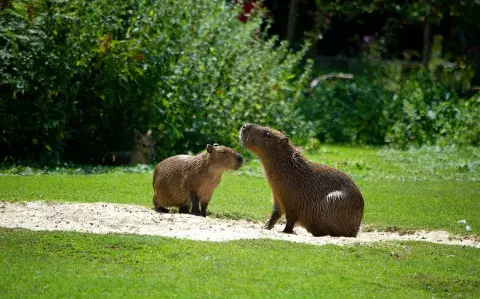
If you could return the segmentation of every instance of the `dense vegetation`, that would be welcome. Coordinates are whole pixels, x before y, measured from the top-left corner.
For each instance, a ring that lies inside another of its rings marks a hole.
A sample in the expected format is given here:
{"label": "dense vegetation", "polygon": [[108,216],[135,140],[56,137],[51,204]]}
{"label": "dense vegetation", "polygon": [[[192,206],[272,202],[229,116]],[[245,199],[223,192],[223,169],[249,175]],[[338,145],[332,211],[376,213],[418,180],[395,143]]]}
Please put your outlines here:
{"label": "dense vegetation", "polygon": [[[238,128],[245,122],[255,122],[273,126],[286,132],[299,144],[306,144],[313,136],[323,142],[377,144],[389,144],[397,146],[433,144],[440,145],[479,145],[480,125],[477,121],[480,109],[480,96],[467,91],[472,78],[471,67],[449,68],[440,50],[433,47],[431,64],[406,71],[394,63],[372,65],[351,81],[325,81],[312,88],[308,87],[311,76],[311,63],[305,60],[306,46],[299,52],[292,52],[287,44],[267,35],[261,15],[251,16],[245,24],[238,20],[239,7],[224,1],[175,1],[128,0],[119,2],[109,0],[83,1],[39,0],[20,0],[11,2],[11,8],[0,10],[0,159],[11,162],[24,161],[43,163],[66,161],[97,163],[106,151],[132,149],[135,129],[143,132],[152,129],[159,159],[174,153],[200,150],[208,141],[236,145]],[[374,56],[376,47],[373,41],[365,51],[367,58]]]}
{"label": "dense vegetation", "polygon": [[480,93],[465,97],[461,96],[455,89],[441,83],[436,76],[427,69],[421,68],[394,80],[382,71],[370,76],[361,75],[350,81],[338,81],[322,82],[306,97],[302,101],[300,106],[307,119],[313,123],[316,136],[320,141],[333,143],[382,144],[404,147],[410,146],[435,145],[445,146],[454,145],[466,146],[471,145],[476,146],[480,145]]}
{"label": "dense vegetation", "polygon": [[260,30],[261,18],[256,18],[243,25],[237,18],[238,9],[219,1],[157,1],[141,0],[115,1],[105,0],[89,1],[77,0],[71,1],[44,0],[40,1],[13,1],[13,9],[1,10],[0,27],[0,95],[2,99],[0,106],[2,158],[7,156],[48,160],[57,160],[63,152],[63,158],[81,161],[93,157],[99,157],[108,150],[129,148],[132,142],[134,129],[145,131],[149,128],[153,129],[158,151],[164,156],[179,150],[197,150],[207,142],[230,143],[236,138],[238,128],[246,121],[268,123],[285,130],[304,140],[308,134],[308,126],[293,110],[293,102],[298,98],[306,83],[309,67],[302,76],[293,70],[300,64],[303,53],[292,53],[285,43],[278,43],[275,38],[266,38]]}

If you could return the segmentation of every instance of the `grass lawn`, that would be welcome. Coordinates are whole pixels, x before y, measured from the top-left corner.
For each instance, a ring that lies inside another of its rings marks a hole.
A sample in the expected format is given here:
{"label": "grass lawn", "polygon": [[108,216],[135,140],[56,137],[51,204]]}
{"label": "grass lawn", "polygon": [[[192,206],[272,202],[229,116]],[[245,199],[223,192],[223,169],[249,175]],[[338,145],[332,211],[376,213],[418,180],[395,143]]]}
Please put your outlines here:
{"label": "grass lawn", "polygon": [[[370,227],[385,229],[442,229],[458,234],[480,236],[480,149],[460,150],[446,150],[440,151],[434,148],[405,151],[369,148],[355,148],[332,146],[326,146],[306,155],[312,160],[337,167],[351,175],[360,188],[366,202],[364,223]],[[105,202],[128,203],[151,206],[152,189],[150,167],[147,172],[133,173],[120,172],[83,175],[57,174],[65,170],[54,170],[52,175],[8,175],[9,172],[28,173],[42,173],[46,170],[14,169],[3,169],[4,176],[0,176],[0,200],[16,201],[37,200],[88,202]],[[217,217],[240,218],[267,221],[271,207],[270,190],[262,174],[261,164],[256,160],[250,159],[240,171],[225,174],[221,184],[215,192],[209,208],[211,215]],[[467,232],[464,226],[457,224],[460,219],[466,219],[472,230]],[[104,169],[98,172],[113,171],[110,169]]]}
{"label": "grass lawn", "polygon": [[368,246],[351,246],[347,247],[302,245],[279,241],[255,240],[220,243],[200,242],[153,237],[125,235],[96,235],[56,232],[40,232],[0,229],[0,297],[5,298],[63,297],[68,298],[88,297],[103,298],[171,297],[278,298],[321,298],[325,297],[348,298],[410,298],[457,297],[478,298],[480,294],[480,261],[478,249],[455,246],[443,246],[425,243],[379,243]]}
{"label": "grass lawn", "polygon": [[[215,243],[131,235],[96,235],[61,232],[37,232],[0,228],[0,298],[35,297],[93,297],[97,298],[176,297],[272,298],[285,297],[389,298],[480,297],[480,249],[416,242],[387,242],[343,247],[335,246],[317,246],[268,240],[245,240],[222,243]],[[393,229],[443,229],[461,235],[480,235],[480,149],[440,150],[433,148],[405,151],[383,149],[324,146],[307,155],[310,159],[342,169],[351,176],[360,187],[366,202],[364,223],[370,228]],[[26,167],[0,168],[0,201],[48,200],[53,201],[130,203],[151,206],[151,172],[154,166],[129,168],[75,167],[68,166],[57,169],[33,169]],[[249,219],[266,221],[270,212],[270,192],[258,161],[250,158],[241,171],[226,174],[210,205],[210,216]],[[464,218],[473,229],[467,232],[463,226],[456,223]]]}

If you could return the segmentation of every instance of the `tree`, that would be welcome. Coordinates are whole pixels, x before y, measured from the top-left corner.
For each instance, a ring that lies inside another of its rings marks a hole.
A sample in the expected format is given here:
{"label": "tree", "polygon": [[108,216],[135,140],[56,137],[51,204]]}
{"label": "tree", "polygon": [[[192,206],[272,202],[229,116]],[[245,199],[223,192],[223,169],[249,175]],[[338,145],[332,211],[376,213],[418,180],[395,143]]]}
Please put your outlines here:
{"label": "tree", "polygon": [[11,4],[10,1],[11,0],[0,0],[0,10],[3,10],[9,8]]}
{"label": "tree", "polygon": [[290,44],[293,42],[295,35],[295,29],[297,20],[298,12],[297,12],[300,1],[301,0],[291,0],[290,5],[288,21],[286,36]]}

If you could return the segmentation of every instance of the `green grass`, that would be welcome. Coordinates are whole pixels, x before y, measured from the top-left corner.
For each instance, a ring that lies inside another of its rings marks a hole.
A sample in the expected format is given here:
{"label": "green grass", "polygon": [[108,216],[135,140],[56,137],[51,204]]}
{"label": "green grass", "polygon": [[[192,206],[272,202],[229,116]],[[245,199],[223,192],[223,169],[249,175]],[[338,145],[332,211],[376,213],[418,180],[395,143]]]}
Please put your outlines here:
{"label": "green grass", "polygon": [[[439,151],[435,148],[405,151],[382,149],[327,146],[319,149],[316,154],[306,153],[310,159],[342,169],[354,178],[364,196],[366,203],[364,223],[373,228],[390,229],[441,229],[464,235],[480,236],[480,151],[476,149]],[[0,200],[14,201],[43,200],[85,202],[110,202],[136,204],[151,206],[152,189],[150,172],[145,173],[145,167],[136,173],[109,173],[85,175],[58,174],[54,175],[0,175]],[[262,174],[261,164],[256,160],[249,160],[240,171],[225,174],[221,183],[215,192],[209,208],[211,216],[267,221],[271,207],[270,190]],[[473,229],[468,233],[463,226],[456,223],[464,218]],[[27,173],[41,173],[41,170],[30,169]],[[4,174],[12,170],[3,169]],[[86,173],[82,170],[77,172]]]}
{"label": "green grass", "polygon": [[[245,240],[223,243],[213,243],[144,236],[122,235],[96,235],[61,232],[36,232],[0,228],[0,298],[35,297],[75,297],[116,298],[146,297],[161,298],[182,297],[267,298],[290,297],[385,298],[480,297],[480,265],[479,250],[475,248],[408,242],[388,242],[349,246],[317,246],[268,240]],[[480,236],[480,149],[456,149],[440,150],[433,148],[404,151],[386,149],[323,146],[306,154],[312,160],[337,167],[352,176],[364,195],[366,203],[364,223],[370,228],[393,229],[443,229],[461,235]],[[151,167],[139,166],[131,168],[81,167],[69,165],[57,168],[0,167],[0,201],[48,200],[52,201],[129,203],[151,206]],[[259,220],[266,221],[271,209],[270,191],[257,160],[250,159],[240,171],[226,174],[215,193],[209,209],[210,216]],[[464,227],[456,223],[465,218],[473,230],[467,233]]]}
{"label": "green grass", "polygon": [[346,298],[410,298],[455,297],[479,298],[480,294],[480,267],[479,250],[474,248],[408,242],[398,243],[379,243],[366,246],[317,246],[266,240],[239,241],[224,243],[214,243],[141,236],[113,235],[95,235],[55,232],[38,232],[2,229],[0,233],[0,297],[5,298],[58,298],[92,297],[99,298],[175,297],[272,298],[321,298],[325,297]]}

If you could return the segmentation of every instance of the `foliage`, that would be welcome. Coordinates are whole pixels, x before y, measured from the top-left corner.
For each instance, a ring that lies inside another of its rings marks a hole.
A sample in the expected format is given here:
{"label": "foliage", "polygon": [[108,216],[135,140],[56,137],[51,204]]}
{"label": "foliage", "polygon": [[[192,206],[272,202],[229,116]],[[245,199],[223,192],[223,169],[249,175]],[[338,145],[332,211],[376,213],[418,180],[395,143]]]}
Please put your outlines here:
{"label": "foliage", "polygon": [[42,159],[57,158],[62,146],[62,142],[68,121],[68,116],[73,110],[73,100],[70,96],[69,85],[69,62],[64,49],[64,37],[58,34],[61,27],[67,26],[69,22],[63,18],[56,18],[50,11],[50,7],[53,3],[45,3],[43,11],[39,12],[38,2],[14,2],[15,10],[6,9],[0,11],[0,125],[2,136],[0,143],[2,153],[1,160],[5,155],[3,151],[10,152],[15,151],[15,155],[29,155]]}
{"label": "foliage", "polygon": [[309,127],[293,107],[306,83],[309,66],[303,74],[295,72],[305,52],[292,53],[285,43],[278,43],[275,37],[269,38],[260,30],[262,22],[261,17],[251,18],[245,25],[237,20],[238,9],[219,1],[170,1],[132,0],[118,2],[111,0],[82,1],[41,0],[37,1],[22,0],[13,2],[13,8],[2,11],[0,39],[2,61],[0,65],[2,136],[2,157],[58,159],[61,153],[63,158],[78,161],[96,161],[108,150],[128,150],[133,142],[134,128],[143,131],[150,127],[157,142],[158,157],[164,157],[178,151],[197,151],[208,142],[231,144],[236,142],[238,128],[246,121],[272,125],[304,140],[309,136]]}
{"label": "foliage", "polygon": [[446,145],[452,144],[463,145],[480,145],[480,125],[477,118],[480,113],[480,94],[475,95],[468,99],[460,98],[457,93],[441,84],[426,70],[420,70],[407,80],[404,87],[397,93],[393,97],[385,106],[384,113],[389,119],[390,124],[384,141],[402,146],[431,144]]}
{"label": "foliage", "polygon": [[[315,13],[316,17],[315,21],[321,24],[315,24],[314,29],[321,30],[315,33],[324,34],[336,25],[331,23],[335,17],[350,20],[358,18],[359,24],[363,24],[365,18],[369,18],[373,15],[381,15],[386,16],[385,21],[382,28],[376,28],[374,35],[383,37],[390,36],[389,42],[394,44],[396,39],[394,31],[406,25],[413,24],[421,24],[428,23],[437,25],[446,20],[451,25],[453,23],[460,27],[464,33],[471,33],[473,36],[480,28],[480,5],[474,1],[419,0],[411,1],[400,3],[398,1],[382,0],[371,1],[367,0],[344,1],[334,0],[314,0],[316,8]],[[471,39],[476,40],[472,35]]]}
{"label": "foliage", "polygon": [[379,82],[368,82],[362,79],[357,79],[352,82],[347,83],[338,81],[332,82],[322,82],[299,104],[307,118],[313,122],[317,138],[322,142],[335,143],[382,144],[385,133],[385,119],[382,115],[382,108],[383,102],[388,95],[383,89]]}
{"label": "foliage", "polygon": [[[468,98],[463,98],[451,87],[443,83],[439,76],[448,81],[451,78],[460,78],[461,74],[454,72],[451,76],[442,71],[433,71],[420,67],[406,74],[402,74],[402,68],[395,63],[387,64],[375,73],[357,76],[353,81],[344,81],[322,82],[300,104],[307,119],[314,123],[316,135],[322,142],[337,143],[380,144],[389,144],[403,147],[429,145],[471,145],[476,146],[480,144],[480,124],[477,120],[480,113],[480,92]],[[459,81],[452,79],[450,85],[454,86]]]}
{"label": "foliage", "polygon": [[428,65],[428,69],[438,81],[447,86],[452,88],[457,91],[464,94],[467,93],[471,86],[471,82],[474,76],[474,71],[472,66],[467,63],[465,57],[458,57],[456,61],[451,62],[442,57],[443,47],[442,43],[443,39],[441,36],[437,35],[433,37],[432,53]]}

